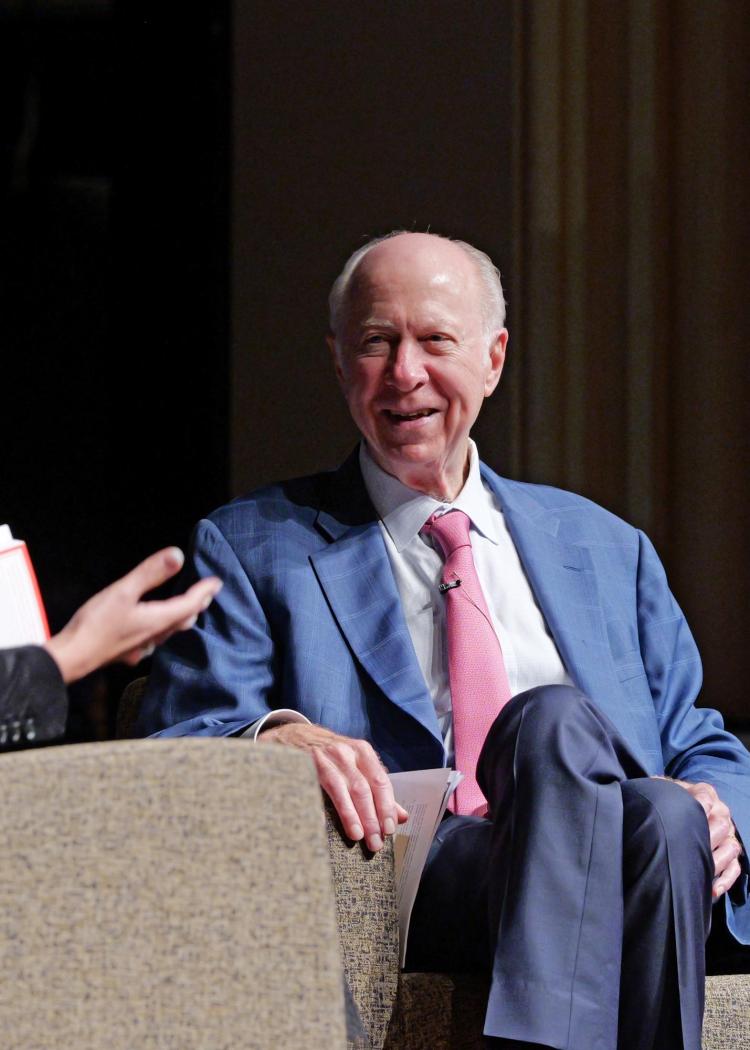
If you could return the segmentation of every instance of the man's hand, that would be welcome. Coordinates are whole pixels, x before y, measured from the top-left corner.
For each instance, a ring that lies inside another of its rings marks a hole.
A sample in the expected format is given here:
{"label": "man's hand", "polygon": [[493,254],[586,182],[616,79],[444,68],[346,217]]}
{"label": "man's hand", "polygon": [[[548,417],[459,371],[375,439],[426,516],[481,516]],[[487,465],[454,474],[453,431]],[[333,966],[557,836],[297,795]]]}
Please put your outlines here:
{"label": "man's hand", "polygon": [[742,854],[742,847],[736,836],[736,831],[728,806],[721,800],[713,786],[707,783],[693,783],[680,780],[674,781],[690,793],[703,808],[708,821],[715,872],[712,893],[714,901],[729,890],[741,873],[738,857]]}
{"label": "man's hand", "polygon": [[288,723],[270,728],[260,735],[259,741],[282,743],[308,752],[313,759],[321,786],[333,802],[348,837],[356,842],[364,838],[368,848],[374,852],[382,848],[384,836],[395,833],[397,824],[404,823],[408,818],[406,811],[396,803],[387,772],[373,748],[368,742],[343,736],[315,724]]}
{"label": "man's hand", "polygon": [[199,613],[207,607],[221,586],[221,581],[214,577],[207,577],[197,582],[185,593],[166,600],[141,601],[143,595],[176,574],[183,565],[184,557],[179,548],[169,547],[151,555],[125,576],[95,595],[78,610],[66,626],[46,643],[46,647],[57,663],[65,682],[75,681],[104,664],[117,660],[133,665],[146,656],[174,632],[192,627]]}

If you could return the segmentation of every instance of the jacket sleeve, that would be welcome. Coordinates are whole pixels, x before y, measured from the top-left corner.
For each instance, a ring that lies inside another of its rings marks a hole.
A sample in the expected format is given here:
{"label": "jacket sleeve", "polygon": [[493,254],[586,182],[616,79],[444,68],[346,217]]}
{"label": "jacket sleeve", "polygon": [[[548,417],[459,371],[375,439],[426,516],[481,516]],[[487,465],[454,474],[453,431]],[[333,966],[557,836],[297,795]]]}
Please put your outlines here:
{"label": "jacket sleeve", "polygon": [[4,750],[56,739],[64,735],[67,715],[67,693],[58,666],[48,652],[40,646],[30,645],[0,651],[0,749]]}
{"label": "jacket sleeve", "polygon": [[[703,680],[698,651],[685,619],[669,589],[664,570],[649,540],[640,533],[638,580],[638,627],[641,652],[658,718],[666,775],[681,780],[710,783],[730,809],[742,841],[750,848],[750,754],[738,739],[726,730],[721,715],[715,710],[694,706]],[[742,943],[750,943],[750,910],[746,862],[742,873],[726,903],[729,928]]]}
{"label": "jacket sleeve", "polygon": [[157,650],[135,732],[141,735],[172,736],[226,736],[239,734],[272,710],[276,676],[275,648],[267,619],[251,583],[235,552],[218,527],[210,520],[199,522],[194,534],[190,559],[180,583],[213,574],[224,582],[221,591],[193,628],[177,634]]}

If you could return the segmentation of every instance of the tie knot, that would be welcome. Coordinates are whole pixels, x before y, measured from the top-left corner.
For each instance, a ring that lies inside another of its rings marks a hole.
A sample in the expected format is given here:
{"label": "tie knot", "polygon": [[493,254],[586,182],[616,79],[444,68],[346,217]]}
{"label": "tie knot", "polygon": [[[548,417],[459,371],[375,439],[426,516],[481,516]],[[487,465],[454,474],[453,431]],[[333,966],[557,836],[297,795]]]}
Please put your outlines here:
{"label": "tie knot", "polygon": [[470,533],[471,520],[465,512],[458,510],[452,510],[442,514],[433,514],[424,525],[421,532],[433,537],[439,545],[446,560],[459,548],[465,546],[471,546]]}

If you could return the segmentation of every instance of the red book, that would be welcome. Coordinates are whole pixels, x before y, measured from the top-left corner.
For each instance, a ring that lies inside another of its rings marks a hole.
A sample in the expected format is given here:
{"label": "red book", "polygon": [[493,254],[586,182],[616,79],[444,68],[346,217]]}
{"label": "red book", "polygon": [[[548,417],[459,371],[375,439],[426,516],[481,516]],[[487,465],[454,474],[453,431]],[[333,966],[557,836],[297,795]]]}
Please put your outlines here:
{"label": "red book", "polygon": [[43,644],[49,637],[49,627],[35,572],[25,542],[14,538],[8,525],[0,525],[0,648],[7,648],[29,644]]}

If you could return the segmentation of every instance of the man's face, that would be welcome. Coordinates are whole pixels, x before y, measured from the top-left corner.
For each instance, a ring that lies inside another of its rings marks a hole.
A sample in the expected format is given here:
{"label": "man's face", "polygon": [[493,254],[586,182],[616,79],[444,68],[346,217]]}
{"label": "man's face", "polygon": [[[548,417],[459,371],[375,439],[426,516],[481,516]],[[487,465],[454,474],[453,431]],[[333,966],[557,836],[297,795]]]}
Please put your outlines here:
{"label": "man's face", "polygon": [[365,257],[353,275],[348,306],[334,341],[330,340],[338,377],[353,418],[375,460],[384,470],[411,487],[445,499],[454,499],[463,485],[468,467],[468,436],[484,399],[496,388],[504,362],[507,333],[504,329],[489,335],[482,324],[481,286],[473,263],[459,246],[425,234],[404,234],[377,245]]}

